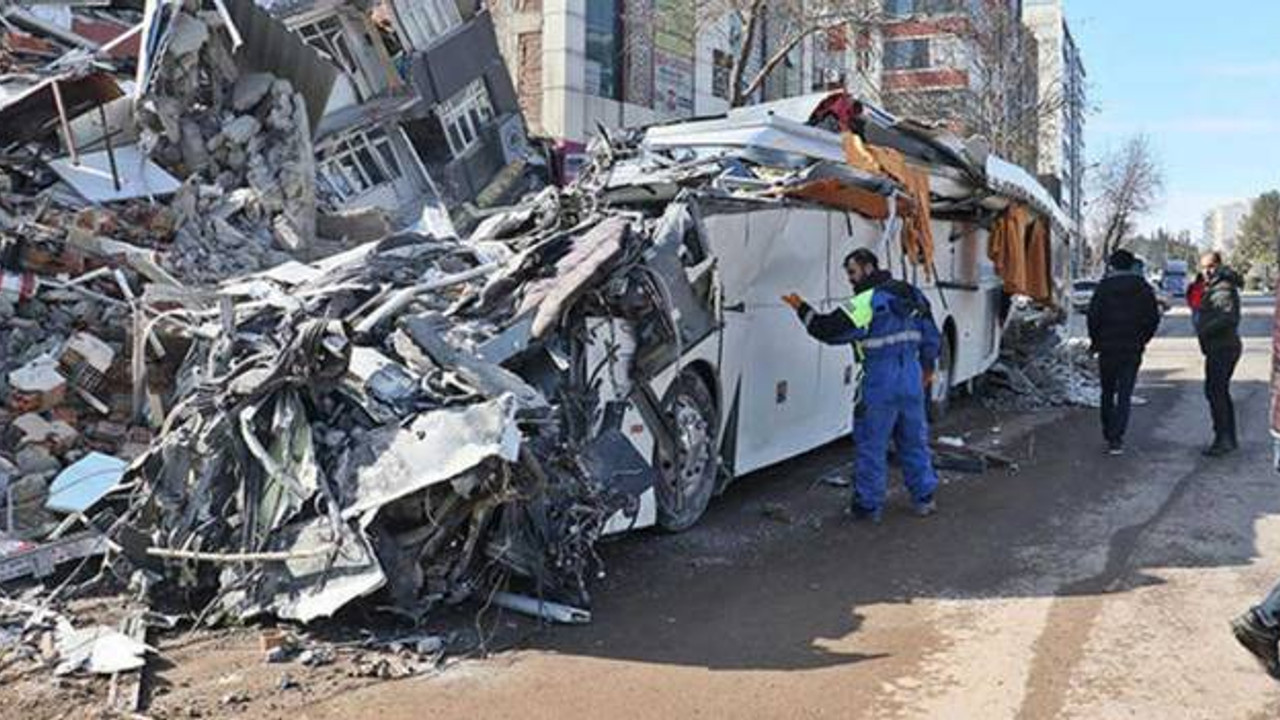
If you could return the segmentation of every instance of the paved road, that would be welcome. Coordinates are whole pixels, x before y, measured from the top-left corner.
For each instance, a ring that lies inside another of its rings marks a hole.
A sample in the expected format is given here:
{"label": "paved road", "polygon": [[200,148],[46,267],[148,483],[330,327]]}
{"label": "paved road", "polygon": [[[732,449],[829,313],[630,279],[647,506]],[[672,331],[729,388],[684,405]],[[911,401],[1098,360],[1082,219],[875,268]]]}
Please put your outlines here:
{"label": "paved road", "polygon": [[843,493],[814,481],[842,469],[846,447],[824,450],[732,487],[698,528],[684,535],[631,537],[606,549],[611,574],[598,591],[594,625],[538,632],[520,650],[456,667],[434,679],[382,685],[332,698],[299,714],[307,717],[660,718],[1274,718],[1280,691],[1232,641],[1225,624],[1280,577],[1280,478],[1271,469],[1266,427],[1270,302],[1254,298],[1246,311],[1247,349],[1236,387],[1244,446],[1226,460],[1206,461],[1197,451],[1209,439],[1197,351],[1185,314],[1173,314],[1149,353],[1139,391],[1150,403],[1136,409],[1127,457],[1103,457],[1094,415],[1086,410],[1001,423],[1023,469],[952,482],[942,496],[944,515],[920,521],[898,509],[878,528],[848,525],[838,517]]}

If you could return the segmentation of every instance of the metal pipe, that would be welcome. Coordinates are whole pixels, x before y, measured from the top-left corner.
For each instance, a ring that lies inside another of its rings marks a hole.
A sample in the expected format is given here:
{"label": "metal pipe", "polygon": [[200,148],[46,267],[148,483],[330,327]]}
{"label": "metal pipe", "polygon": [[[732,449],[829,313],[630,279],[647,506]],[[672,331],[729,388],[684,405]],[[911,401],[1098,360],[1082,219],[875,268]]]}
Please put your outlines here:
{"label": "metal pipe", "polygon": [[60,89],[59,81],[55,79],[51,83],[52,90],[61,126],[68,146],[69,152],[73,165],[79,166],[79,157],[74,138],[72,135],[63,100]]}
{"label": "metal pipe", "polygon": [[586,624],[591,622],[591,615],[590,611],[571,606],[522,595],[504,592],[496,592],[493,597],[492,601],[494,605],[549,621],[567,624]]}
{"label": "metal pipe", "polygon": [[111,132],[109,127],[104,105],[100,103],[97,107],[103,130],[103,138],[108,158],[113,181],[114,188],[118,192],[122,189],[112,142],[111,137]]}

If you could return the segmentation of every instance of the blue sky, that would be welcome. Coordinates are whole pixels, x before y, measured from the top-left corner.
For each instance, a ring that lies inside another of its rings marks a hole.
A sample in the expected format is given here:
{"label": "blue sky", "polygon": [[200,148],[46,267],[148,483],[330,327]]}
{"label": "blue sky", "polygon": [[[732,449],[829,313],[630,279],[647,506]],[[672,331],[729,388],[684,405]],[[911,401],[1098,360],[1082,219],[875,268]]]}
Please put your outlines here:
{"label": "blue sky", "polygon": [[1199,239],[1203,212],[1215,204],[1253,196],[1269,189],[1280,189],[1280,2],[1265,0],[1219,3],[1178,0],[1064,0],[1069,23],[1081,51],[1088,75],[1089,102],[1094,108],[1086,126],[1087,162],[1093,162],[1135,132],[1149,135],[1165,173],[1165,201],[1142,225],[1144,229],[1158,226],[1190,230]]}

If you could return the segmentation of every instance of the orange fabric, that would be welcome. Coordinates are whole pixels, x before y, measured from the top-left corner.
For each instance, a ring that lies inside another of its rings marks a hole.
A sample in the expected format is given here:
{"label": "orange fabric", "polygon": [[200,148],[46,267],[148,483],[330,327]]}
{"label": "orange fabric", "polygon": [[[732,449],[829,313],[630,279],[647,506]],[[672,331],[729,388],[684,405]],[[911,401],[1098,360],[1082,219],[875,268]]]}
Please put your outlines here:
{"label": "orange fabric", "polygon": [[852,211],[869,218],[883,220],[889,216],[888,198],[874,192],[845,184],[834,178],[827,178],[784,188],[779,192],[784,196],[806,200],[841,209]]}
{"label": "orange fabric", "polygon": [[930,180],[927,171],[910,166],[903,155],[894,149],[872,145],[869,150],[885,174],[903,186],[914,202],[917,211],[905,218],[902,239],[904,253],[913,264],[922,265],[927,277],[932,277],[934,250],[934,242],[931,225],[931,203]]}
{"label": "orange fabric", "polygon": [[1013,204],[994,222],[989,241],[988,254],[1003,281],[1006,293],[1025,295],[1045,304],[1053,301],[1053,284],[1050,247],[1050,229],[1048,219],[1032,213],[1025,205]]}
{"label": "orange fabric", "polygon": [[872,174],[878,175],[882,173],[881,165],[868,149],[862,138],[852,132],[844,132],[842,136],[842,145],[847,164],[857,169]]}
{"label": "orange fabric", "polygon": [[1011,294],[1025,294],[1027,282],[1026,233],[1032,217],[1025,207],[1019,204],[1013,204],[997,219],[992,229],[989,244],[988,253],[1004,283],[1005,291]]}
{"label": "orange fabric", "polygon": [[1028,244],[1027,261],[1026,294],[1041,303],[1051,303],[1053,296],[1053,285],[1050,249],[1050,230],[1048,220],[1042,216],[1036,218],[1032,227]]}

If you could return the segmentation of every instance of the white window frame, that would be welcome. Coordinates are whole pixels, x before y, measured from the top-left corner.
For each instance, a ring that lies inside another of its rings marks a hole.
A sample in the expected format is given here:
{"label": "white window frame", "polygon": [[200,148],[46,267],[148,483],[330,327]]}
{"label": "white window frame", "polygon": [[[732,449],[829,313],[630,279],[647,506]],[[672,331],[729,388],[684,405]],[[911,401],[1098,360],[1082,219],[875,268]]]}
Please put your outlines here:
{"label": "white window frame", "polygon": [[331,14],[297,25],[293,31],[308,45],[318,51],[334,63],[337,68],[345,73],[352,79],[361,100],[372,96],[372,87],[362,72],[358,52],[348,37],[342,18],[336,14]]}
{"label": "white window frame", "polygon": [[324,143],[320,153],[319,176],[340,200],[345,203],[376,188],[396,182],[403,178],[403,170],[389,134],[380,127],[349,132]]}
{"label": "white window frame", "polygon": [[482,78],[474,80],[453,96],[438,105],[437,111],[444,134],[454,158],[459,158],[479,142],[482,130],[496,117],[487,89]]}
{"label": "white window frame", "polygon": [[455,0],[392,0],[395,4],[395,15],[404,27],[404,35],[411,47],[416,50],[426,50],[437,40],[462,24],[462,17]]}

